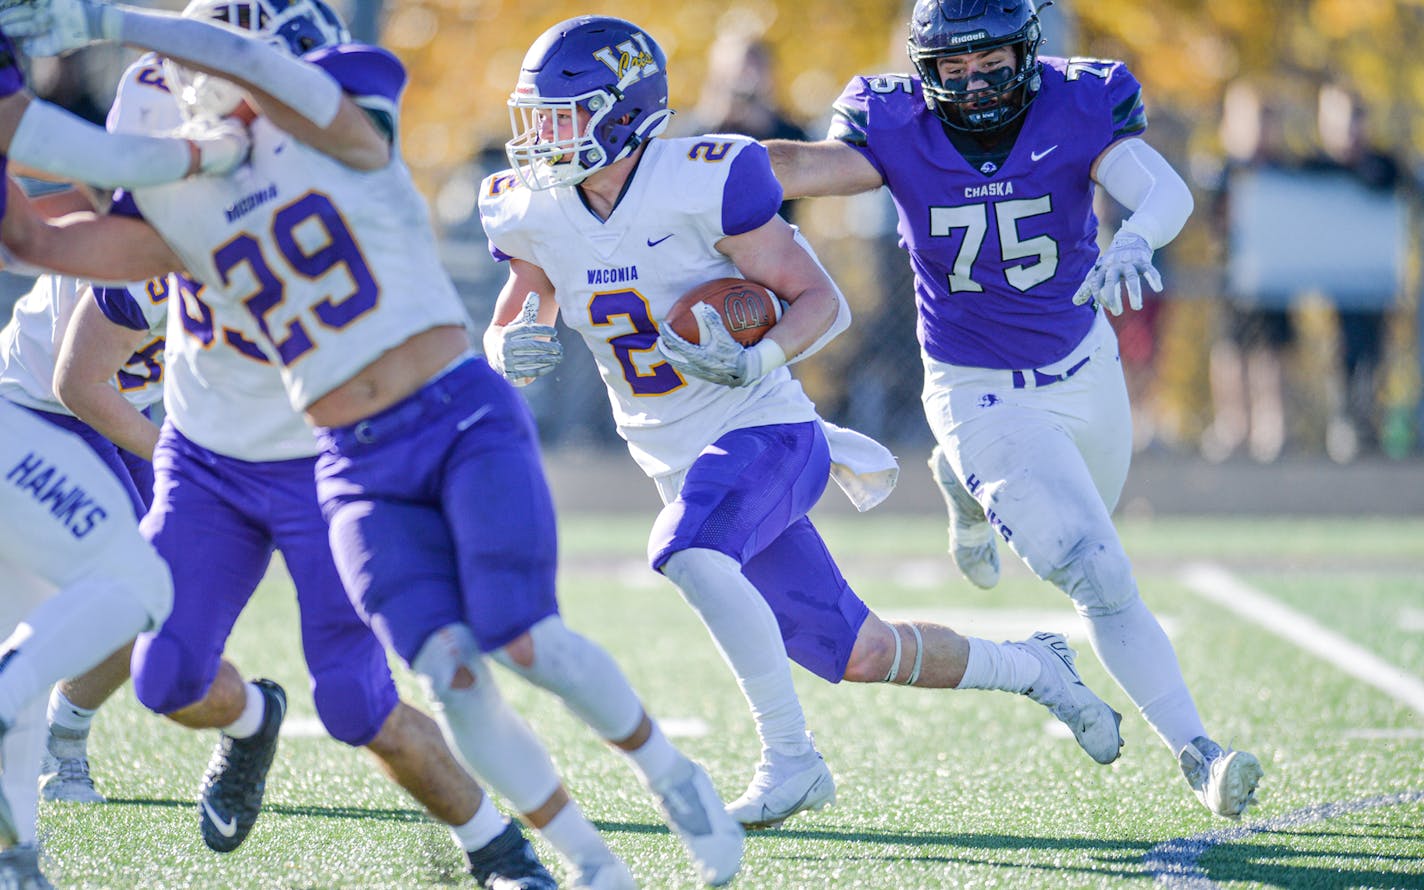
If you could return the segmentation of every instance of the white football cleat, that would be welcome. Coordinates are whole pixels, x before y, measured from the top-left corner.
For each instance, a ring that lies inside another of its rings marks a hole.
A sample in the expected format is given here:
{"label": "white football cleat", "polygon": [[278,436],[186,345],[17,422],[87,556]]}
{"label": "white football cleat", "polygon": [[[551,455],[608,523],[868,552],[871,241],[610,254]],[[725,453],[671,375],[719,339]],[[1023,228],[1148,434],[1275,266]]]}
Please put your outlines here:
{"label": "white football cleat", "polygon": [[819,752],[812,748],[809,754],[793,758],[779,757],[766,750],[747,791],[726,808],[731,817],[748,829],[764,829],[777,827],[789,817],[799,812],[820,810],[835,802],[835,782],[829,769]]}
{"label": "white football cleat", "polygon": [[574,890],[637,890],[638,885],[627,865],[616,857],[602,862],[585,864],[577,867],[570,886]]}
{"label": "white football cleat", "polygon": [[39,793],[42,800],[93,804],[107,801],[95,788],[87,758],[87,731],[77,731],[51,725],[39,774]]}
{"label": "white football cleat", "polygon": [[1216,815],[1236,820],[1253,801],[1256,788],[1263,775],[1263,770],[1257,758],[1248,752],[1223,749],[1208,737],[1200,736],[1184,747],[1178,756],[1179,765],[1190,786],[1204,806]]}
{"label": "white football cleat", "polygon": [[1107,764],[1117,759],[1123,742],[1120,732],[1121,715],[1087,687],[1076,670],[1074,652],[1060,633],[1040,632],[1025,640],[1015,643],[1035,656],[1043,666],[1040,675],[1025,694],[1033,700],[1047,707],[1054,716],[1069,727],[1080,746],[1098,763]]}
{"label": "white football cleat", "polygon": [[708,885],[719,886],[734,878],[741,866],[744,847],[744,832],[741,826],[729,816],[706,771],[697,763],[687,759],[685,768],[677,771],[680,777],[652,788],[658,806],[669,826],[682,842],[701,880]]}
{"label": "white football cleat", "polygon": [[949,551],[957,567],[970,582],[982,589],[990,589],[997,585],[1000,577],[1000,563],[995,535],[983,508],[961,483],[940,447],[936,444],[929,459],[930,470],[944,497],[949,513]]}

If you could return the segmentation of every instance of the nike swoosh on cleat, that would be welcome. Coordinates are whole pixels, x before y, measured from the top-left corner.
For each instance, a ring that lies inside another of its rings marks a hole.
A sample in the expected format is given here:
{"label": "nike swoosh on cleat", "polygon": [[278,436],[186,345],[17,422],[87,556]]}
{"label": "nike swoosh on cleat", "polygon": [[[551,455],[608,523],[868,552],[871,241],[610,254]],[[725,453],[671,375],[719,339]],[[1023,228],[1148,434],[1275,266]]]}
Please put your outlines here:
{"label": "nike swoosh on cleat", "polygon": [[671,233],[663,237],[655,240],[651,239],[646,240],[647,246],[653,247],[658,245],[672,237],[676,233]]}
{"label": "nike swoosh on cleat", "polygon": [[784,815],[778,817],[770,812],[766,804],[762,805],[762,819],[770,825],[780,824],[792,815],[802,810],[803,805],[813,792],[818,789],[823,780],[819,778],[805,793],[786,810]]}
{"label": "nike swoosh on cleat", "polygon": [[235,836],[237,828],[236,816],[231,816],[224,820],[213,808],[208,800],[204,799],[202,803],[203,810],[214,827],[223,837],[231,838]]}
{"label": "nike swoosh on cleat", "polygon": [[1032,162],[1037,162],[1051,153],[1056,150],[1059,146],[1056,144],[1049,148],[1040,152],[1038,151],[1031,152],[1030,158]]}

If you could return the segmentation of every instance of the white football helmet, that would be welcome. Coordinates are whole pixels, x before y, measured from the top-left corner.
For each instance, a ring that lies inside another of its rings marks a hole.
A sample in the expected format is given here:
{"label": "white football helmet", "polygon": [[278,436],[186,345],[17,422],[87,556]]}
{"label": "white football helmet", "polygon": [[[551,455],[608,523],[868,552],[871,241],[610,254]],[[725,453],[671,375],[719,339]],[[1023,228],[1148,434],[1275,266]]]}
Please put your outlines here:
{"label": "white football helmet", "polygon": [[[183,12],[184,17],[206,20],[268,43],[298,57],[320,48],[351,42],[349,31],[335,11],[322,0],[192,0]],[[163,63],[166,81],[188,119],[219,119],[231,113],[246,96],[245,91],[221,77],[193,70],[166,58]]]}

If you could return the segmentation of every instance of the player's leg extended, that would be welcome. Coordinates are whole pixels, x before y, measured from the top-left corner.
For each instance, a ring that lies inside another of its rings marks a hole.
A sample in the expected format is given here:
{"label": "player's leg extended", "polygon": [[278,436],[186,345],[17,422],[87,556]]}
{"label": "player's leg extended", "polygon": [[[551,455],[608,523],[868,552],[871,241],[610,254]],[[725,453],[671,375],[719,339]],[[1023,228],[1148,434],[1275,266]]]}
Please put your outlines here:
{"label": "player's leg extended", "polygon": [[[834,780],[805,729],[805,719],[790,676],[788,655],[830,679],[839,678],[843,664],[833,640],[853,636],[863,612],[843,612],[837,586],[796,584],[797,591],[813,590],[814,596],[772,602],[756,573],[778,569],[777,557],[764,555],[818,500],[828,480],[829,454],[824,436],[816,422],[740,429],[727,434],[699,456],[676,490],[660,479],[667,505],[656,521],[649,543],[651,563],[674,582],[702,619],[748,700],[762,745],[762,756],[747,792],[729,806],[729,812],[748,827],[772,827],[797,812],[820,808],[834,801]],[[820,625],[828,623],[841,633],[822,634]],[[801,567],[789,564],[780,569],[795,574]],[[790,607],[785,616],[777,612],[778,605]],[[864,608],[852,595],[851,607]]]}
{"label": "player's leg extended", "polygon": [[269,481],[262,475],[264,464],[239,461],[209,452],[183,437],[170,425],[163,429],[156,452],[157,496],[141,527],[171,567],[175,586],[175,611],[157,632],[139,636],[132,661],[135,694],[146,707],[192,729],[217,728],[221,731],[200,787],[198,806],[200,827],[205,843],[216,852],[229,852],[242,843],[257,819],[286,704],[284,691],[269,679],[247,682],[221,654],[234,624],[267,570],[271,555]]}
{"label": "player's leg extended", "polygon": [[[1175,756],[1196,795],[1214,814],[1237,817],[1253,800],[1255,787],[1263,774],[1257,758],[1247,752],[1224,750],[1202,731],[1183,742],[1183,736],[1197,732],[1202,722],[1185,684],[1177,685],[1180,671],[1174,652],[1156,620],[1139,597],[1127,609],[1089,617],[1089,634],[1100,658],[1115,676],[1142,673],[1159,676],[1168,692],[1142,711]],[[1066,422],[1096,488],[1109,512],[1114,508],[1122,490],[1131,456],[1130,409],[1120,363],[1096,360],[1086,367],[1081,380],[1074,378],[1065,397],[1076,399]],[[1138,694],[1119,679],[1137,704]],[[1145,647],[1143,641],[1160,641]]]}
{"label": "player's leg extended", "polygon": [[[87,740],[94,715],[104,702],[128,680],[132,647],[130,643],[117,650],[83,675],[63,680],[52,688],[47,712],[48,734],[41,770],[41,795],[44,799],[83,803],[102,803],[104,799],[94,786],[88,763]],[[116,446],[88,425],[71,416],[39,411],[31,411],[43,420],[79,435],[113,473],[133,501],[137,518],[141,519],[152,500],[154,475],[151,463]]]}
{"label": "player's leg extended", "polygon": [[383,646],[358,614],[347,597],[331,555],[327,526],[317,503],[311,462],[301,462],[284,491],[280,514],[274,520],[274,537],[297,591],[303,648],[318,716],[334,739],[369,750],[387,775],[404,788],[437,819],[446,824],[481,881],[496,875],[508,880],[521,879],[531,888],[555,886],[520,833],[500,814],[470,774],[456,760],[435,720],[399,700]]}
{"label": "player's leg extended", "polygon": [[[1074,398],[1086,403],[1078,416],[1093,418],[1092,401],[1102,393],[1116,397],[1111,387],[1095,392],[1090,370],[1006,406],[996,425],[970,420],[955,429],[956,455],[966,476],[979,480],[1000,534],[1039,577],[1050,581],[1067,593],[1088,625],[1090,641],[1103,664],[1175,754],[1205,733],[1169,640],[1140,597],[1130,565],[1111,520],[1105,496],[1115,500],[1126,469],[1116,473],[1100,464],[1097,475],[1108,482],[1103,493],[1063,418],[1074,411]],[[1093,361],[1102,370],[1120,375],[1114,363]]]}
{"label": "player's leg extended", "polygon": [[731,879],[741,865],[742,832],[725,813],[705,771],[676,750],[647,715],[636,693],[606,650],[566,627],[558,614],[555,587],[557,538],[552,500],[542,470],[533,425],[521,397],[501,381],[479,367],[463,381],[466,402],[488,406],[477,428],[459,431],[458,422],[465,412],[452,412],[445,422],[460,435],[445,464],[441,485],[444,513],[455,545],[467,620],[479,648],[528,680],[554,693],[608,743],[624,753],[653,795],[705,882],[719,884]]}
{"label": "player's leg extended", "polygon": [[447,453],[425,422],[440,409],[424,402],[426,391],[363,425],[360,440],[352,427],[326,431],[326,452],[318,462],[318,493],[329,524],[331,549],[349,599],[381,640],[420,676],[435,704],[436,715],[451,743],[479,777],[514,806],[526,823],[537,829],[581,876],[603,872],[607,880],[630,875],[565,791],[543,744],[504,699],[466,624],[453,543],[438,502],[438,478]]}
{"label": "player's leg extended", "polygon": [[[50,583],[58,592],[29,611],[4,645],[0,663],[0,728],[13,724],[29,702],[60,678],[84,672],[138,632],[164,619],[171,605],[171,581],[162,561],[139,536],[127,498],[113,478],[80,441],[7,404],[0,428],[0,466],[7,484],[0,488],[0,561],[13,577],[23,573]],[[37,766],[43,734],[35,733],[33,759]],[[7,820],[0,833],[14,841],[14,822]],[[15,755],[13,761],[22,764],[31,758]]]}

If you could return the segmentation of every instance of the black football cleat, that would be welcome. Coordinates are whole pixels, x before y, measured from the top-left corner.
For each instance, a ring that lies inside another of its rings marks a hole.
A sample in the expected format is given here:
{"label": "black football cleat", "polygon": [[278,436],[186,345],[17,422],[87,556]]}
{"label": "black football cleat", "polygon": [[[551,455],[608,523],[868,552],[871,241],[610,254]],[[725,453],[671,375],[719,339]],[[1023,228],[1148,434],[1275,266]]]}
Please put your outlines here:
{"label": "black football cleat", "polygon": [[261,729],[252,737],[237,739],[221,734],[201,784],[199,806],[200,826],[203,839],[210,849],[222,853],[234,851],[245,839],[259,816],[264,794],[266,778],[276,750],[279,732],[286,710],[286,695],[282,687],[271,680],[259,679],[254,682],[264,696],[266,704]]}
{"label": "black football cleat", "polygon": [[515,822],[511,821],[500,835],[479,850],[466,852],[470,873],[481,887],[491,890],[556,890],[556,881],[542,864]]}

